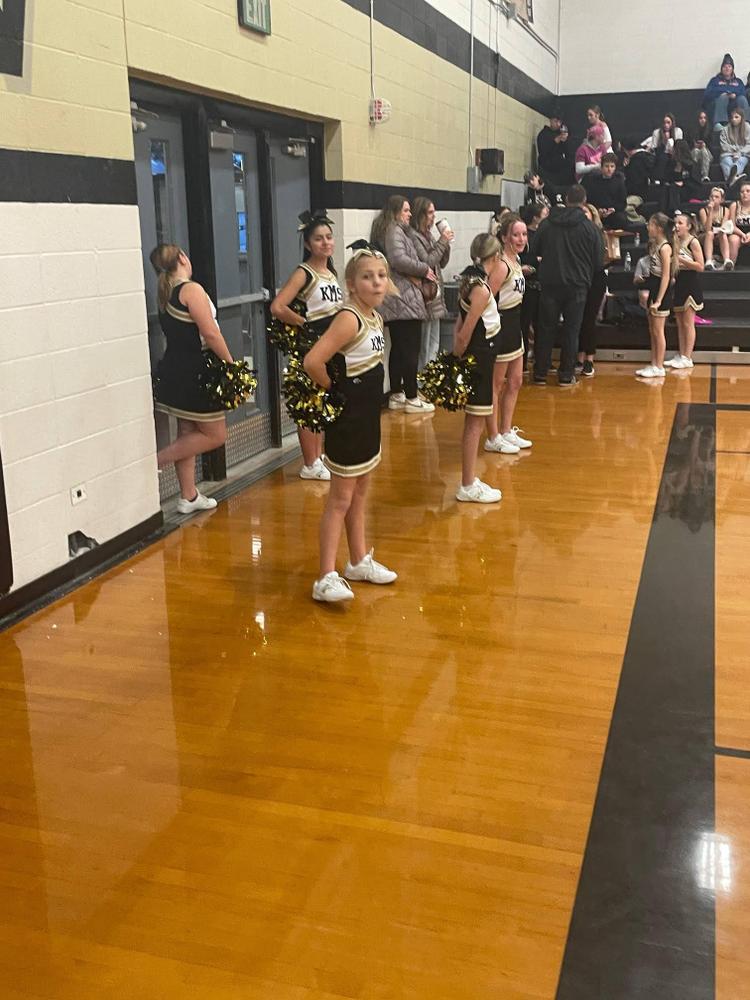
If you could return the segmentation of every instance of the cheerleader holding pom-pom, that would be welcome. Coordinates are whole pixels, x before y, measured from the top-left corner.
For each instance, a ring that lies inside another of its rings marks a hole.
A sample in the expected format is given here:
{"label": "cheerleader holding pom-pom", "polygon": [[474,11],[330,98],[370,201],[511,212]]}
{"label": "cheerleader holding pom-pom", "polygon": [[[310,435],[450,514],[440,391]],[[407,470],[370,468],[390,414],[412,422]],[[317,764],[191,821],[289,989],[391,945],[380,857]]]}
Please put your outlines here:
{"label": "cheerleader holding pom-pom", "polygon": [[[351,245],[355,251],[346,268],[345,277],[349,298],[326,331],[304,358],[304,368],[314,382],[328,390],[333,383],[345,399],[343,413],[325,432],[325,462],[332,475],[330,490],[320,526],[320,572],[312,591],[313,599],[326,602],[347,601],[354,596],[347,580],[384,584],[392,583],[398,575],[373,559],[373,548],[367,549],[365,530],[365,504],[370,475],[381,461],[380,422],[384,372],[383,366],[384,340],[382,318],[375,310],[392,290],[386,258],[363,241]],[[335,570],[339,542],[345,527],[350,557],[342,578]]]}
{"label": "cheerleader holding pom-pom", "polygon": [[454,353],[460,357],[467,353],[476,357],[477,365],[466,412],[462,443],[462,484],[456,494],[457,501],[495,504],[502,499],[501,491],[481,482],[475,475],[478,446],[485,419],[493,414],[493,383],[496,359],[501,347],[500,337],[501,319],[496,301],[490,286],[490,278],[501,257],[501,245],[497,238],[489,234],[479,234],[472,242],[470,252],[474,263],[463,271],[459,295],[460,314],[454,334]]}
{"label": "cheerleader holding pom-pom", "polygon": [[[303,262],[299,264],[271,304],[271,314],[281,324],[298,330],[297,336],[288,336],[289,344],[278,344],[283,350],[285,346],[297,347],[302,353],[325,332],[339,309],[343,298],[333,263],[334,239],[331,220],[321,211],[313,213],[305,212],[301,214],[299,227],[304,247]],[[322,461],[323,436],[303,427],[298,427],[298,435],[304,463],[300,473],[302,479],[330,480],[330,473]]]}

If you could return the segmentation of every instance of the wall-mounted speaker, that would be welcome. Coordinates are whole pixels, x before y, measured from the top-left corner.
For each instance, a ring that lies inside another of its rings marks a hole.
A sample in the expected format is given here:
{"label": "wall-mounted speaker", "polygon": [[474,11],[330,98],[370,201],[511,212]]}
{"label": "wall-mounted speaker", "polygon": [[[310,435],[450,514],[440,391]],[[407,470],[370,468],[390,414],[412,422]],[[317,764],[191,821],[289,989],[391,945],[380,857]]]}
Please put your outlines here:
{"label": "wall-mounted speaker", "polygon": [[490,148],[476,149],[476,164],[479,168],[483,176],[492,175],[503,175],[505,171],[504,162],[504,150]]}

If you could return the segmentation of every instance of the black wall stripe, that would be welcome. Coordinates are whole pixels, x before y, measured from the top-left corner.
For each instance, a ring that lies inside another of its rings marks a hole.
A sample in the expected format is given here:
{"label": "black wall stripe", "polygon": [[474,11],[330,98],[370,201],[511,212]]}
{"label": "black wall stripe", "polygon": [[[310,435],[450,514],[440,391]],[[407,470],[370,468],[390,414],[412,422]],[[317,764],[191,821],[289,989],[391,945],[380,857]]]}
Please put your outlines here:
{"label": "black wall stripe", "polygon": [[433,200],[440,213],[454,211],[485,211],[489,213],[495,210],[500,204],[500,195],[464,193],[411,187],[407,185],[393,186],[345,181],[326,181],[323,185],[323,204],[329,209],[380,209],[391,194],[401,194],[410,199],[422,195]]}
{"label": "black wall stripe", "polygon": [[7,593],[13,584],[13,568],[8,516],[3,472],[2,457],[0,453],[0,595]]}
{"label": "black wall stripe", "polygon": [[127,160],[111,159],[0,148],[0,202],[119,204],[136,205],[137,199],[134,163]]}
{"label": "black wall stripe", "polygon": [[709,405],[678,405],[643,566],[557,993],[557,1000],[625,1000],[652,997],[661,1000],[711,1000],[715,995],[715,899],[707,886],[711,872],[701,872],[701,848],[714,829],[714,559],[715,537],[715,408]]}
{"label": "black wall stripe", "polygon": [[0,7],[0,73],[18,76],[22,76],[23,70],[23,50],[26,0],[4,0]]}
{"label": "black wall stripe", "polygon": [[[424,0],[375,0],[374,13],[376,21],[393,30],[410,41],[428,50],[468,73],[470,69],[470,33],[450,19]],[[474,77],[543,114],[548,114],[556,99],[554,94],[475,37],[474,44]],[[350,6],[369,17],[370,5],[368,0],[343,0]]]}

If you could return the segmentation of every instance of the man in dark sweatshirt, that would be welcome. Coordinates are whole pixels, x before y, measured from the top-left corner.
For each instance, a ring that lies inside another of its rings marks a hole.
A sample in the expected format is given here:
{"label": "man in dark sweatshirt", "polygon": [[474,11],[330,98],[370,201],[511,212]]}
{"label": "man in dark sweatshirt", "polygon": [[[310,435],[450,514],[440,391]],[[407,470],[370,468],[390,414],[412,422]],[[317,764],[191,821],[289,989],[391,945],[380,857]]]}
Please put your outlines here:
{"label": "man in dark sweatshirt", "polygon": [[554,202],[554,196],[559,188],[564,188],[571,184],[573,179],[573,152],[570,148],[568,128],[561,121],[560,113],[556,111],[550,116],[549,124],[540,131],[537,137],[537,158],[539,172]]}
{"label": "man in dark sweatshirt", "polygon": [[578,339],[587,295],[596,271],[602,266],[602,244],[599,232],[581,209],[586,202],[586,191],[579,185],[573,185],[566,194],[566,208],[554,214],[540,225],[536,253],[540,257],[539,278],[542,287],[540,307],[539,330],[535,338],[535,352],[533,382],[537,385],[545,385],[559,318],[562,313],[561,355],[558,371],[558,382],[561,387],[574,385],[576,381],[574,373],[578,347]]}
{"label": "man in dark sweatshirt", "polygon": [[624,176],[617,173],[617,157],[612,153],[606,153],[601,160],[601,172],[584,175],[583,185],[587,193],[588,203],[598,209],[605,229],[629,229],[628,219],[625,213],[627,194]]}
{"label": "man in dark sweatshirt", "polygon": [[627,193],[630,196],[639,196],[645,203],[649,198],[649,183],[653,173],[655,162],[654,155],[641,147],[639,139],[635,137],[629,137],[623,141],[623,147],[626,153],[626,160],[624,169]]}

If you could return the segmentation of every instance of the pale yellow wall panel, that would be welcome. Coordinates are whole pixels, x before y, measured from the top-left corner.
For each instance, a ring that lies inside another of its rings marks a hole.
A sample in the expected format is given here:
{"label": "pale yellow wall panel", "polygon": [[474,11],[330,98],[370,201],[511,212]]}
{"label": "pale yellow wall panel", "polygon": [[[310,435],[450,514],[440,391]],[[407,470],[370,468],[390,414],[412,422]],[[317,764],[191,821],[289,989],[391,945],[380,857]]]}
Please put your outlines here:
{"label": "pale yellow wall panel", "polygon": [[123,159],[133,159],[132,133],[129,114],[102,111],[94,112],[89,108],[29,96],[27,106],[33,140],[30,148],[51,152]]}
{"label": "pale yellow wall panel", "polygon": [[116,15],[100,10],[98,6],[82,6],[71,0],[36,0],[31,8],[32,12],[26,37],[35,45],[69,52],[125,66],[126,61],[124,28],[121,9]]}
{"label": "pale yellow wall panel", "polygon": [[27,103],[27,98],[23,95],[0,90],[0,147],[16,149],[29,149],[31,139],[30,126],[30,118]]}
{"label": "pale yellow wall panel", "polygon": [[129,105],[128,77],[124,66],[119,66],[51,49],[35,52],[31,77],[34,95],[57,100],[61,102],[122,113]]}

